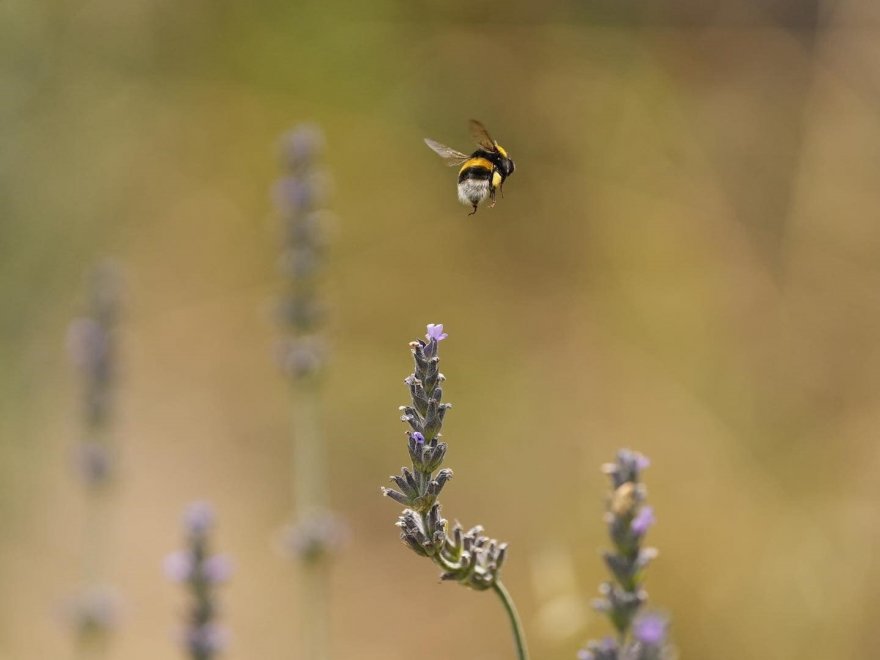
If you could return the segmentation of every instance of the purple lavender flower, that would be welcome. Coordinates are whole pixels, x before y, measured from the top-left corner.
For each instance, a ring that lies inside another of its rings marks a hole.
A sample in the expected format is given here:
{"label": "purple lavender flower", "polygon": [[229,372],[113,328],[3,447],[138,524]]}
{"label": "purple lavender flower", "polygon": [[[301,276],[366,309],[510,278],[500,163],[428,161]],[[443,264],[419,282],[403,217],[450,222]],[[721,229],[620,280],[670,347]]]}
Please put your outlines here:
{"label": "purple lavender flower", "polygon": [[[89,274],[87,291],[88,305],[83,316],[72,321],[67,330],[66,342],[69,355],[81,380],[81,391],[83,427],[75,449],[73,462],[79,476],[90,495],[87,506],[92,509],[101,508],[100,499],[110,497],[110,491],[105,488],[113,476],[114,461],[111,422],[115,390],[116,360],[116,325],[119,317],[121,280],[118,265],[108,261],[97,265]],[[88,646],[99,639],[101,644],[115,618],[114,607],[115,597],[101,583],[104,571],[99,558],[106,555],[106,535],[103,530],[105,516],[90,514],[97,522],[86,533],[84,553],[88,557],[89,568],[77,599],[77,627],[80,644]]]}
{"label": "purple lavender flower", "polygon": [[656,520],[652,506],[643,506],[634,517],[630,526],[633,533],[639,536],[643,536],[656,521]]}
{"label": "purple lavender flower", "polygon": [[410,403],[400,407],[400,420],[408,425],[407,446],[412,464],[390,478],[397,488],[382,488],[382,494],[405,507],[398,517],[396,525],[400,530],[400,541],[419,556],[430,558],[442,570],[439,579],[453,581],[477,591],[493,590],[501,601],[510,620],[518,660],[528,660],[525,637],[513,600],[499,577],[507,552],[507,545],[485,535],[482,526],[478,525],[466,531],[458,522],[451,526],[441,514],[440,493],[452,477],[452,470],[442,467],[448,444],[441,440],[443,420],[452,405],[443,402],[443,385],[446,379],[440,371],[439,343],[447,337],[442,323],[428,323],[426,342],[419,340],[408,344],[413,358],[413,372],[403,380],[409,390]]}
{"label": "purple lavender flower", "polygon": [[476,526],[467,531],[458,523],[451,525],[442,517],[439,496],[446,483],[452,478],[452,470],[442,467],[448,444],[441,440],[442,425],[450,404],[443,402],[445,376],[439,371],[438,343],[448,337],[441,324],[427,324],[426,341],[418,340],[409,344],[414,363],[414,370],[404,381],[409,391],[411,403],[400,407],[401,421],[408,425],[407,444],[412,464],[390,478],[397,488],[382,488],[382,494],[405,507],[396,522],[402,542],[418,555],[429,558],[442,570],[441,579],[458,583],[478,591],[493,590],[502,602],[509,618],[519,660],[528,660],[524,633],[512,599],[500,580],[499,575],[506,556],[507,545],[485,535],[482,526]]}
{"label": "purple lavender flower", "polygon": [[318,295],[320,291],[319,280],[324,263],[324,228],[328,221],[328,212],[323,208],[326,195],[326,175],[320,164],[320,156],[323,146],[323,138],[319,129],[309,125],[301,125],[281,138],[281,154],[285,173],[275,185],[273,195],[283,226],[283,242],[279,268],[284,279],[285,286],[278,312],[279,323],[286,332],[287,345],[283,351],[289,355],[281,361],[286,373],[295,380],[301,380],[313,374],[323,366],[323,352],[315,350],[315,338],[324,317],[324,308]]}
{"label": "purple lavender flower", "polygon": [[665,643],[669,623],[667,618],[660,614],[654,612],[650,612],[641,615],[633,622],[633,637],[643,644],[653,646],[661,646]]}
{"label": "purple lavender flower", "polygon": [[442,324],[427,324],[426,342],[416,341],[409,344],[414,362],[414,372],[404,380],[409,389],[412,403],[401,407],[401,420],[409,425],[408,446],[413,468],[404,467],[401,474],[390,477],[398,489],[382,488],[383,494],[406,507],[397,521],[403,543],[421,555],[430,557],[443,569],[442,580],[454,580],[476,590],[494,589],[505,557],[507,545],[484,536],[482,527],[478,526],[466,531],[457,523],[451,528],[440,514],[439,494],[452,477],[451,469],[441,468],[448,445],[440,439],[443,420],[451,405],[442,401],[444,377],[439,371],[438,343],[447,337]]}
{"label": "purple lavender flower", "polygon": [[443,333],[444,325],[442,324],[428,324],[426,338],[429,341],[434,341],[438,342],[448,338],[448,333]]}
{"label": "purple lavender flower", "polygon": [[640,472],[650,464],[647,458],[636,452],[620,449],[614,463],[603,465],[603,471],[610,477],[611,487],[605,516],[613,548],[602,555],[613,579],[600,584],[601,598],[596,601],[595,607],[606,614],[619,636],[619,647],[609,648],[592,641],[578,656],[579,660],[664,660],[670,655],[666,643],[668,621],[666,617],[641,611],[648,597],[643,585],[645,568],[658,555],[655,549],[642,546],[643,537],[656,520],[653,508],[645,504],[647,489],[640,479]]}
{"label": "purple lavender flower", "polygon": [[322,332],[328,309],[322,295],[329,231],[333,223],[333,214],[326,208],[332,182],[322,163],[324,136],[319,127],[309,124],[300,124],[280,138],[282,176],[274,188],[274,198],[281,226],[281,253],[277,263],[283,284],[277,316],[283,336],[278,343],[278,362],[282,372],[291,381],[294,429],[292,477],[295,507],[291,521],[281,532],[281,547],[299,561],[302,572],[299,581],[308,607],[300,608],[300,655],[305,658],[323,658],[328,655],[325,631],[330,618],[325,593],[329,588],[329,563],[333,553],[341,547],[347,535],[347,528],[340,517],[326,510],[327,476],[324,433],[319,421],[323,392],[321,374],[328,360],[329,350]]}
{"label": "purple lavender flower", "polygon": [[192,598],[186,629],[181,636],[181,643],[194,660],[211,660],[225,645],[225,632],[216,622],[217,609],[215,587],[229,578],[232,569],[230,560],[224,555],[211,554],[209,546],[209,532],[214,525],[215,517],[213,509],[207,502],[196,502],[188,506],[183,517],[188,547],[167,556],[164,562],[164,571],[171,580],[187,585]]}

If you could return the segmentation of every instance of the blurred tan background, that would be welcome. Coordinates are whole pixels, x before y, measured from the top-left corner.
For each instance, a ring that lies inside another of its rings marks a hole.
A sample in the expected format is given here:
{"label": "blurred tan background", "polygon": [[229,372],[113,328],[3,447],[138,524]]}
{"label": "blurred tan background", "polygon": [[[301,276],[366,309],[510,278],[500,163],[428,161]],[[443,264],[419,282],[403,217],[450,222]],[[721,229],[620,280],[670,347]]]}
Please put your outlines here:
{"label": "blurred tan background", "polygon": [[[69,458],[79,432],[79,386],[63,350],[66,324],[83,309],[84,274],[97,259],[112,254],[125,267],[128,293],[120,339],[122,372],[115,430],[122,458],[107,568],[126,605],[109,657],[130,660],[182,657],[171,638],[186,599],[160,575],[163,555],[180,546],[179,512],[193,498],[214,501],[220,520],[218,546],[235,557],[237,575],[221,596],[232,635],[229,660],[295,658],[296,571],[272,546],[290,508],[289,393],[272,360],[278,231],[268,192],[279,171],[276,138],[299,120],[317,121],[326,133],[337,223],[326,285],[333,349],[324,415],[331,460],[333,505],[349,519],[353,536],[332,578],[335,658],[511,658],[507,623],[492,596],[437,582],[436,569],[401,546],[393,525],[398,509],[377,490],[407,458],[396,407],[406,401],[407,346],[431,322],[444,322],[451,337],[441,347],[451,410],[444,430],[456,479],[444,491],[445,513],[511,542],[504,578],[521,607],[535,658],[570,658],[584,641],[609,629],[588,607],[603,573],[603,463],[622,445],[641,450],[654,460],[646,476],[659,521],[649,538],[662,552],[646,581],[653,602],[674,614],[673,636],[683,658],[871,658],[878,645],[880,407],[880,10],[871,0],[757,0],[656,3],[557,0],[541,3],[317,2],[7,1],[0,10],[0,659],[35,660],[71,658],[72,641],[57,612],[80,578],[84,504]],[[481,118],[518,163],[497,207],[470,218],[455,199],[455,176],[420,141],[426,136],[465,149],[469,117]]]}

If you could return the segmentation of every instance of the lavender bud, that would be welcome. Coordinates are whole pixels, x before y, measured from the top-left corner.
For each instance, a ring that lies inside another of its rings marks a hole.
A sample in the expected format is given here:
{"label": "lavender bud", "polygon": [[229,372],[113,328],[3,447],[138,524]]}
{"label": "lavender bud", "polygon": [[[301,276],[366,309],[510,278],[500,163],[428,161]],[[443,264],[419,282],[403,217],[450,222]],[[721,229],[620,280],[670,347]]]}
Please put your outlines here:
{"label": "lavender bud", "polygon": [[634,518],[631,524],[631,529],[634,534],[640,537],[644,535],[648,530],[656,521],[652,507],[648,506],[644,506],[639,511]]}
{"label": "lavender bud", "polygon": [[411,506],[412,502],[412,498],[405,495],[392,489],[381,487],[380,489],[383,495],[390,498],[395,501],[404,506]]}

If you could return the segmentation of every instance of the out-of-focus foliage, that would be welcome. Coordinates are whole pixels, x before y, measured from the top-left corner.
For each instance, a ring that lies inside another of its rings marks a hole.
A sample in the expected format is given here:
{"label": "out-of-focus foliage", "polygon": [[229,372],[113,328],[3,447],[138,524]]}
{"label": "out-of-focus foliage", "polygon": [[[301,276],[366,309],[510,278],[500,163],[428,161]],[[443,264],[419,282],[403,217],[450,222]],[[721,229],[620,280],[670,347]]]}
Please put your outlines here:
{"label": "out-of-focus foliage", "polygon": [[[517,598],[535,657],[570,658],[585,640],[606,633],[606,622],[585,608],[601,575],[603,480],[597,467],[621,445],[652,456],[651,497],[658,518],[650,542],[663,550],[651,572],[651,597],[674,614],[672,634],[684,658],[869,658],[877,647],[880,426],[880,121],[880,12],[870,0],[619,2],[271,2],[8,1],[0,5],[0,579],[0,658],[64,658],[72,643],[56,608],[79,574],[83,502],[69,463],[79,424],[77,382],[64,358],[64,327],[82,308],[83,277],[93,262],[110,253],[125,265],[129,297],[119,335],[118,478],[111,576],[126,602],[112,657],[140,660],[173,657],[179,595],[160,578],[161,557],[178,540],[177,512],[190,499],[211,499],[223,521],[217,544],[236,558],[237,574],[224,595],[224,621],[234,633],[228,658],[290,658],[296,589],[293,567],[271,549],[278,523],[290,509],[287,393],[272,361],[278,225],[266,190],[277,175],[276,138],[297,121],[317,121],[326,134],[338,221],[327,265],[332,361],[326,372],[333,506],[352,522],[352,543],[340,557],[333,587],[334,643],[338,657],[391,658],[416,647],[421,658],[509,658],[504,612],[477,594],[439,584],[425,603],[426,565],[396,542],[393,513],[375,491],[405,451],[395,408],[407,393],[399,377],[410,365],[400,349],[429,322],[443,322],[451,335],[443,360],[456,369],[447,394],[457,407],[445,430],[457,479],[444,504],[510,542],[504,581]],[[455,176],[421,142],[425,136],[465,149],[470,117],[482,119],[518,162],[501,201],[470,219],[455,198]],[[559,557],[573,577],[553,593],[533,586],[533,575],[554,568],[540,558]],[[431,626],[412,620],[430,604]]]}

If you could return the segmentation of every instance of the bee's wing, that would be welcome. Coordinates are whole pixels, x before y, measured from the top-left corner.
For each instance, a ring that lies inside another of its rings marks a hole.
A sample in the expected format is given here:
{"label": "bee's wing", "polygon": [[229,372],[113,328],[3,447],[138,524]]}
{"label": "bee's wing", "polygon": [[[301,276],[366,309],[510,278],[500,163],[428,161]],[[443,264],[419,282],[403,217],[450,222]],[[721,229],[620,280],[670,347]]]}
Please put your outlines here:
{"label": "bee's wing", "polygon": [[448,166],[455,166],[460,165],[471,157],[435,141],[429,138],[425,138],[424,140],[428,147],[432,149],[436,153],[445,160]]}
{"label": "bee's wing", "polygon": [[479,146],[489,151],[496,151],[495,141],[492,138],[483,124],[477,120],[471,119],[469,123],[471,133]]}

